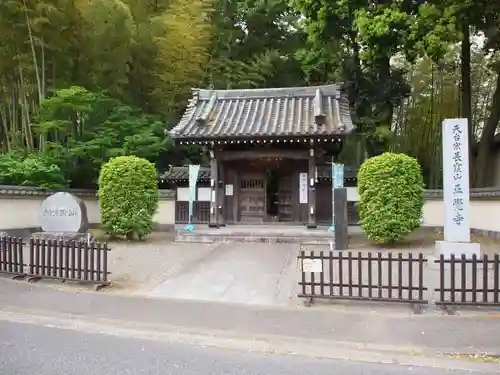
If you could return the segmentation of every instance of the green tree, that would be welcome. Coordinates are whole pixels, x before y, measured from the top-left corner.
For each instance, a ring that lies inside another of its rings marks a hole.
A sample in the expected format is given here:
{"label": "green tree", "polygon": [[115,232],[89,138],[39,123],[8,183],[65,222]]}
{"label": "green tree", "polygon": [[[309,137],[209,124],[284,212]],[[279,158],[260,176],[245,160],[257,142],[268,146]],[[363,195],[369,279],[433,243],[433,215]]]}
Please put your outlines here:
{"label": "green tree", "polygon": [[128,83],[128,75],[135,35],[136,35],[136,26],[128,6],[122,0],[75,0],[77,12],[80,16],[77,26],[79,31],[78,43],[73,44],[76,57],[75,70],[77,75],[72,83],[75,83],[92,90],[104,89],[110,93],[119,97],[123,96]]}
{"label": "green tree", "polygon": [[165,137],[162,123],[153,117],[145,115],[138,110],[126,105],[102,92],[95,93],[77,86],[56,91],[54,95],[44,100],[40,107],[40,113],[38,117],[37,132],[47,139],[47,153],[51,155],[58,160],[68,179],[78,186],[92,187],[96,183],[100,166],[111,158],[116,156],[133,155],[139,156],[155,162],[159,154],[170,147],[169,139]]}
{"label": "green tree", "polygon": [[120,156],[112,159],[102,166],[99,178],[99,198],[102,225],[108,234],[116,236],[123,236],[130,240],[137,236],[140,240],[153,231],[153,218],[158,206],[158,193],[157,176],[155,166],[147,160],[134,156]]}
{"label": "green tree", "polygon": [[[304,25],[308,33],[310,41],[315,47],[314,55],[308,54],[309,59],[314,56],[319,57],[318,64],[324,65],[328,51],[336,51],[336,56],[332,56],[333,61],[338,61],[331,67],[336,67],[339,71],[336,75],[344,82],[354,111],[354,119],[358,126],[356,130],[366,135],[366,145],[369,155],[375,155],[387,148],[387,141],[381,136],[386,135],[390,132],[394,109],[410,93],[410,88],[404,78],[404,72],[398,67],[390,65],[391,60],[401,49],[392,36],[377,41],[377,53],[370,53],[375,50],[366,48],[363,36],[363,17],[365,13],[376,7],[378,3],[365,0],[342,0],[327,2],[319,0],[294,0],[294,5],[305,16]],[[400,22],[396,14],[385,15],[392,18],[392,22]],[[321,48],[325,49],[323,53],[317,52]],[[309,66],[313,64],[310,60]]]}

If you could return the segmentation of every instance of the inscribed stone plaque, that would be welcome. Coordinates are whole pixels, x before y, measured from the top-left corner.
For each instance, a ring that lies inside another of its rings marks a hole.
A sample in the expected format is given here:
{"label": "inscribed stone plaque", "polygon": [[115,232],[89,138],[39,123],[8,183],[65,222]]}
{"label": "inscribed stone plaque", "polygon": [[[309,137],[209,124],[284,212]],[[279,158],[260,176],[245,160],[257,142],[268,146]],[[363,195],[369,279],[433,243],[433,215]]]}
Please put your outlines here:
{"label": "inscribed stone plaque", "polygon": [[39,210],[39,221],[43,231],[48,232],[77,233],[81,233],[87,231],[88,227],[88,221],[86,207],[83,200],[66,192],[60,192],[47,197],[41,204]]}

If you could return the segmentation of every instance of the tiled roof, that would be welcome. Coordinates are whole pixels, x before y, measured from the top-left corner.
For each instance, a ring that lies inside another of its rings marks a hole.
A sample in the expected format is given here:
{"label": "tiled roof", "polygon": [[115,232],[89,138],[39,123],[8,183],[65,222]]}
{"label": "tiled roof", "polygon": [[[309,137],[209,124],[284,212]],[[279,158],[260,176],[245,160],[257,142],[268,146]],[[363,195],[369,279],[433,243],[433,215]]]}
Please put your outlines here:
{"label": "tiled roof", "polygon": [[181,120],[169,133],[174,138],[194,139],[227,138],[266,136],[293,136],[330,135],[350,133],[354,128],[351,118],[348,101],[338,85],[325,85],[327,86],[237,90],[205,90],[197,89],[193,90],[193,95]]}
{"label": "tiled roof", "polygon": [[[158,177],[162,180],[185,180],[189,179],[189,167],[174,167],[164,173]],[[198,176],[198,180],[210,179],[210,167],[201,167]]]}

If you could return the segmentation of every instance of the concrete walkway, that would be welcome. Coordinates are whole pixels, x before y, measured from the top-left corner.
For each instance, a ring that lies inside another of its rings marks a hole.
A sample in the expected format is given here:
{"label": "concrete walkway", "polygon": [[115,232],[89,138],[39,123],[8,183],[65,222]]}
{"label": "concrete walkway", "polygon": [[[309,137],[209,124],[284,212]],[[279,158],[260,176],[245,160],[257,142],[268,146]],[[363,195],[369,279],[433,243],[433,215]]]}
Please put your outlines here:
{"label": "concrete walkway", "polygon": [[178,330],[209,331],[219,335],[239,335],[249,339],[263,335],[273,335],[294,338],[298,340],[329,340],[332,344],[346,342],[367,346],[398,348],[402,351],[412,350],[430,352],[476,353],[481,352],[500,353],[500,315],[482,315],[452,316],[431,314],[421,315],[411,315],[407,310],[393,309],[374,311],[365,305],[360,309],[337,310],[333,307],[293,308],[266,307],[249,305],[200,302],[193,301],[116,296],[90,292],[77,293],[18,282],[0,280],[0,313],[49,315],[56,314],[74,319],[103,319],[130,322],[129,325],[146,324],[151,327],[171,326]]}
{"label": "concrete walkway", "polygon": [[296,272],[296,259],[299,246],[291,244],[227,244],[220,243],[204,261],[190,264],[155,288],[150,295],[155,297],[188,299],[193,300],[267,305],[282,304],[287,304],[295,294],[297,277]]}

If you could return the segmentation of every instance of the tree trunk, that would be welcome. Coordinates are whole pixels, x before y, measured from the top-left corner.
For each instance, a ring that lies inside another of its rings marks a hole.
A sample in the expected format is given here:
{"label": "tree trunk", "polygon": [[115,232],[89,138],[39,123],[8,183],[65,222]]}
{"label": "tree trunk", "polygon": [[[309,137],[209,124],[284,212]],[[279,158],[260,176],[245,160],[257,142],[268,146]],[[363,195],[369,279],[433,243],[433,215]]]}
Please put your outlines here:
{"label": "tree trunk", "polygon": [[474,164],[475,177],[474,184],[475,187],[488,187],[493,183],[492,179],[493,175],[488,167],[491,163],[492,153],[494,142],[495,133],[500,119],[500,69],[497,74],[496,88],[493,97],[490,114],[484,126],[478,146],[477,158]]}

